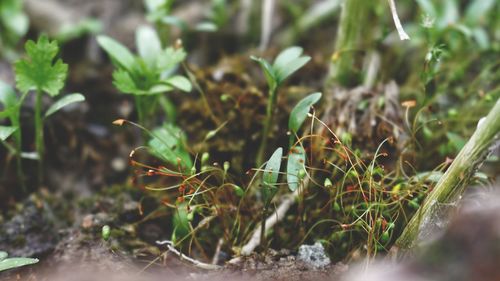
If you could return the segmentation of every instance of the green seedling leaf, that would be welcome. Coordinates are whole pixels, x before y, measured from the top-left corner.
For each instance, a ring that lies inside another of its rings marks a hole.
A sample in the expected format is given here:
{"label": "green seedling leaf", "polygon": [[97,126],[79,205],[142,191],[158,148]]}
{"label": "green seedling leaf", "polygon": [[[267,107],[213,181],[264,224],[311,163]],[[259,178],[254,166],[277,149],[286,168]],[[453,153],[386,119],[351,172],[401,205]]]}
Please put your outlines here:
{"label": "green seedling leaf", "polygon": [[279,69],[275,69],[276,76],[278,80],[278,84],[280,84],[287,78],[305,65],[312,58],[308,56],[304,56],[306,57],[301,57],[296,59]]}
{"label": "green seedling leaf", "polygon": [[56,41],[49,41],[48,37],[44,35],[41,35],[36,43],[30,39],[25,45],[25,48],[27,53],[27,57],[16,62],[14,67],[16,75],[16,81],[17,87],[21,92],[26,93],[31,90],[35,90],[47,92],[49,95],[54,96],[58,95],[63,86],[67,75],[68,66],[59,59],[54,62],[54,60],[59,50],[59,48]]}
{"label": "green seedling leaf", "polygon": [[280,170],[281,164],[281,159],[283,154],[283,150],[280,146],[280,148],[276,149],[272,155],[267,162],[263,172],[263,188],[262,193],[264,202],[266,206],[268,205],[274,196],[277,192],[278,188],[276,186]]}
{"label": "green seedling leaf", "polygon": [[288,156],[287,167],[287,180],[288,186],[291,191],[294,191],[298,188],[300,181],[301,176],[299,175],[305,171],[305,157],[306,157],[304,149],[300,146],[296,146],[291,149]]}
{"label": "green seedling leaf", "polygon": [[0,126],[0,140],[3,141],[4,141],[12,135],[18,128],[19,127],[11,126]]}
{"label": "green seedling leaf", "polygon": [[0,118],[10,118],[17,114],[18,110],[18,106],[19,102],[17,96],[12,88],[7,84],[1,81],[0,82],[0,105],[2,105],[2,107],[0,107]]}
{"label": "green seedling leaf", "polygon": [[255,61],[258,62],[262,69],[267,82],[270,89],[275,89],[277,86],[277,79],[275,75],[273,67],[265,60],[257,57],[251,56],[250,58]]}
{"label": "green seedling leaf", "polygon": [[144,91],[137,88],[134,81],[130,75],[126,70],[122,69],[118,69],[113,72],[113,83],[116,88],[122,92],[126,94],[133,94],[137,95],[142,94],[146,94]]}
{"label": "green seedling leaf", "polygon": [[173,226],[174,230],[172,234],[172,241],[175,243],[178,239],[182,239],[188,235],[189,235],[191,227],[190,226],[189,218],[188,217],[189,213],[188,209],[188,205],[186,202],[178,204],[175,213],[173,217]]}
{"label": "green seedling leaf", "polygon": [[110,57],[115,64],[118,64],[118,66],[126,69],[132,72],[135,66],[135,61],[134,57],[130,51],[124,46],[118,42],[111,38],[103,35],[97,37],[97,41],[99,45],[103,48]]}
{"label": "green seedling leaf", "polygon": [[309,95],[301,100],[293,109],[290,114],[288,125],[290,132],[297,133],[306,118],[311,106],[318,102],[322,95],[322,94],[318,92]]}
{"label": "green seedling leaf", "polygon": [[138,53],[141,58],[145,61],[148,66],[154,66],[158,57],[162,51],[161,43],[157,33],[154,29],[148,26],[142,26],[137,29],[136,34],[136,44]]}
{"label": "green seedling leaf", "polygon": [[172,86],[185,92],[190,92],[192,89],[192,85],[190,81],[185,77],[183,76],[178,75],[171,77],[166,80],[165,83]]}
{"label": "green seedling leaf", "polygon": [[64,107],[70,104],[83,101],[85,100],[85,97],[81,94],[77,93],[73,93],[65,96],[50,106],[50,108],[46,111],[45,115],[45,119],[46,118],[55,113]]}
{"label": "green seedling leaf", "polygon": [[37,263],[39,261],[38,259],[30,258],[7,258],[8,256],[6,252],[1,251],[0,254],[0,272],[11,269]]}
{"label": "green seedling leaf", "polygon": [[286,67],[286,65],[287,65],[301,56],[303,52],[303,48],[295,46],[294,47],[290,47],[282,51],[276,58],[273,64],[273,69],[277,70],[278,69],[282,69]]}
{"label": "green seedling leaf", "polygon": [[[157,67],[158,69],[163,70],[163,73],[167,73],[168,74],[183,61],[184,61],[187,55],[183,48],[179,48],[175,49],[171,47],[167,47],[158,58]],[[164,78],[166,77],[161,77]]]}
{"label": "green seedling leaf", "polygon": [[[190,154],[186,151],[184,145],[184,141],[185,137],[182,131],[178,128],[170,124],[164,124],[163,127],[155,129],[152,133],[153,137],[148,143],[148,145],[151,149],[154,155],[161,159],[162,159],[171,164],[176,166],[179,164],[187,169],[192,167],[192,162]],[[181,161],[178,164],[178,158]]]}

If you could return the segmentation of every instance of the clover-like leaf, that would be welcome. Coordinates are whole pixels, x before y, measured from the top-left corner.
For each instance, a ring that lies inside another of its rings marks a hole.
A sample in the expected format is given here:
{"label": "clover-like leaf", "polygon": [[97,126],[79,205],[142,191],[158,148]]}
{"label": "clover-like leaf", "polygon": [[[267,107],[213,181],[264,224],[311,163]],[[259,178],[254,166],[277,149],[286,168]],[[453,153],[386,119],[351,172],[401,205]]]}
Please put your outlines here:
{"label": "clover-like leaf", "polygon": [[276,187],[276,183],[277,183],[281,165],[281,159],[283,154],[283,150],[280,146],[280,148],[276,149],[272,155],[267,162],[263,172],[263,187],[262,192],[264,203],[267,206],[277,192],[278,188]]}
{"label": "clover-like leaf", "polygon": [[296,146],[291,149],[288,156],[287,165],[287,180],[288,186],[291,191],[295,191],[298,187],[300,182],[300,173],[305,170],[305,157],[306,157],[304,149],[300,146]]}
{"label": "clover-like leaf", "polygon": [[47,110],[45,114],[45,118],[46,118],[55,113],[64,107],[70,104],[83,101],[85,100],[85,98],[82,94],[78,93],[74,93],[65,96],[51,105],[49,109]]}
{"label": "clover-like leaf", "polygon": [[290,114],[288,125],[290,132],[297,133],[306,118],[311,106],[318,102],[322,95],[322,94],[318,92],[309,95],[301,100],[297,104],[293,109]]}
{"label": "clover-like leaf", "polygon": [[25,93],[31,90],[43,91],[52,96],[58,95],[64,84],[67,74],[68,66],[59,59],[54,62],[54,60],[57,55],[59,48],[56,41],[50,41],[46,35],[41,35],[36,43],[30,39],[25,45],[25,48],[27,53],[27,57],[16,62],[14,68],[15,68],[17,88],[22,92]]}

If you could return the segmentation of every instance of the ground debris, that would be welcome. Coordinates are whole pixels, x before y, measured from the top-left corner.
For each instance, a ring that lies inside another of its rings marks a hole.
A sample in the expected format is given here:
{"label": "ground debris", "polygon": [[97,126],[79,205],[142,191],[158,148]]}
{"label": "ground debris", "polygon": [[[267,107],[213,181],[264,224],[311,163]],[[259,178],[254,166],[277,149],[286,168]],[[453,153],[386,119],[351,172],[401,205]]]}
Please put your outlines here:
{"label": "ground debris", "polygon": [[317,242],[313,245],[304,245],[300,246],[298,254],[297,259],[304,262],[308,266],[315,269],[322,268],[330,264],[330,258],[326,255],[325,250],[323,246],[320,242]]}

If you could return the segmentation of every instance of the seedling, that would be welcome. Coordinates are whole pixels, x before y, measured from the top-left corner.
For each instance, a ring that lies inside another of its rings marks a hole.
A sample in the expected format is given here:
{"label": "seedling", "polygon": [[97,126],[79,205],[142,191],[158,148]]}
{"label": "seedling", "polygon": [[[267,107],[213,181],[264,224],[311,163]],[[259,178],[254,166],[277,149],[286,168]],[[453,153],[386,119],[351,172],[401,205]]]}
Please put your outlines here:
{"label": "seedling", "polygon": [[263,208],[261,226],[261,244],[266,246],[265,239],[265,224],[267,216],[269,206],[272,200],[276,194],[278,190],[276,185],[278,180],[279,173],[281,165],[281,161],[283,153],[283,149],[281,147],[275,150],[275,151],[267,162],[263,172],[262,181],[262,188]]}
{"label": "seedling", "polygon": [[53,97],[59,95],[60,91],[63,87],[67,75],[68,67],[61,59],[54,60],[58,53],[59,49],[56,41],[50,41],[47,36],[43,35],[39,37],[37,42],[30,40],[24,45],[27,53],[27,57],[16,62],[15,65],[16,83],[17,87],[23,94],[17,109],[20,103],[22,103],[26,94],[31,91],[35,91],[35,142],[37,154],[39,161],[39,181],[42,177],[43,158],[44,152],[43,129],[44,120],[67,105],[85,100],[81,94],[75,93],[66,96],[56,102],[42,115],[42,95],[45,93]]}
{"label": "seedling", "polygon": [[8,258],[8,254],[6,252],[0,251],[0,272],[11,269],[24,266],[33,264],[38,263],[39,260],[34,258]]}
{"label": "seedling", "polygon": [[185,58],[186,54],[181,46],[174,47],[163,48],[157,33],[154,29],[144,26],[138,29],[136,33],[136,44],[138,51],[138,56],[133,55],[127,48],[110,37],[104,36],[98,36],[97,40],[100,45],[107,53],[110,57],[115,67],[113,74],[113,83],[122,93],[135,95],[136,105],[139,121],[143,125],[149,125],[148,118],[153,116],[156,111],[151,109],[155,107],[160,103],[172,122],[175,117],[175,109],[168,99],[161,95],[162,94],[177,89],[186,92],[190,92],[192,88],[190,81],[186,77],[179,75],[173,75],[178,66]]}
{"label": "seedling", "polygon": [[262,164],[263,156],[266,150],[267,141],[273,119],[273,114],[277,101],[277,92],[280,85],[291,75],[301,68],[310,60],[310,56],[302,56],[303,49],[299,47],[291,47],[282,51],[277,57],[272,65],[264,59],[251,56],[251,58],[259,63],[264,73],[269,89],[269,97],[266,110],[266,117],[263,125],[262,138],[256,160],[258,165]]}

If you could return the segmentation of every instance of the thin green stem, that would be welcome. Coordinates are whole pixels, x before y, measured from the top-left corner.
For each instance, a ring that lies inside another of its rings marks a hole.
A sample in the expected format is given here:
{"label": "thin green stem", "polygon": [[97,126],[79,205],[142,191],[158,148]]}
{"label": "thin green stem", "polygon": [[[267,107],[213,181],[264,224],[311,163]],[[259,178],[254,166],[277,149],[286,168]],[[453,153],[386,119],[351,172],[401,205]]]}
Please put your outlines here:
{"label": "thin green stem", "polygon": [[18,128],[14,134],[15,151],[16,161],[16,169],[19,181],[20,181],[23,191],[26,192],[25,178],[24,175],[22,168],[22,160],[21,156],[22,150],[22,133],[19,119],[19,115],[18,114],[13,118],[11,119],[11,123]]}
{"label": "thin green stem", "polygon": [[44,150],[43,124],[42,113],[42,91],[37,89],[35,100],[35,144],[37,153],[39,158],[38,171],[38,181],[42,183],[43,177],[43,172]]}
{"label": "thin green stem", "polygon": [[264,160],[264,155],[266,151],[268,139],[273,119],[274,111],[277,101],[277,88],[275,87],[269,90],[269,100],[267,104],[266,111],[266,117],[263,124],[262,137],[261,143],[259,147],[258,153],[256,158],[256,162],[257,166],[261,166]]}

